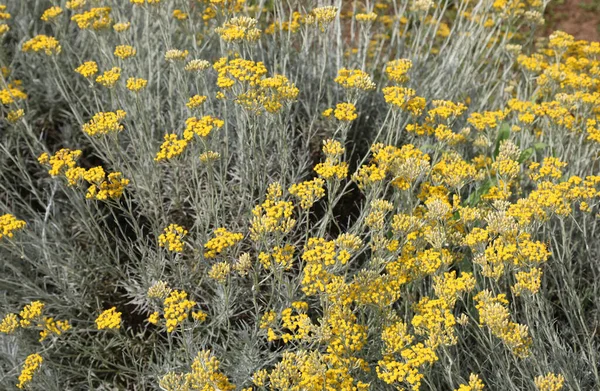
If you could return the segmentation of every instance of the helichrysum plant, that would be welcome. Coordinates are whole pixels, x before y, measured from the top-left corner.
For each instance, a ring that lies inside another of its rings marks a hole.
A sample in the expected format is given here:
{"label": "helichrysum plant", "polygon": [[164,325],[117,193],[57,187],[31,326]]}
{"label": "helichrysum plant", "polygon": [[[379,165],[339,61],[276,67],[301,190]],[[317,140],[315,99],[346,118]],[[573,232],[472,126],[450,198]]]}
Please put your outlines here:
{"label": "helichrysum plant", "polygon": [[420,0],[345,1],[139,0],[67,0],[0,3],[0,362],[0,388],[58,391],[88,389],[293,391],[350,390],[558,391],[596,389],[600,383],[600,250],[598,226],[600,191],[600,44],[542,28],[546,1]]}

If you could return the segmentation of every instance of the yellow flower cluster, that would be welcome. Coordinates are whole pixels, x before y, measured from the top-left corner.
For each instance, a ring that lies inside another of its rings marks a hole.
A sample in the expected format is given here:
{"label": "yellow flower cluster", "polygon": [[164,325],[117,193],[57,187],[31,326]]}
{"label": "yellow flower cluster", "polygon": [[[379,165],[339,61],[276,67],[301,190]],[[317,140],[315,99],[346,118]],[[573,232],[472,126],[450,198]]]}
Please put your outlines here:
{"label": "yellow flower cluster", "polygon": [[104,311],[99,315],[95,321],[98,329],[100,330],[105,329],[119,329],[121,322],[121,317],[122,313],[116,311],[116,307],[113,307]]}
{"label": "yellow flower cluster", "polygon": [[394,107],[399,108],[410,113],[415,116],[420,116],[425,108],[426,102],[423,97],[416,96],[416,92],[414,89],[396,86],[390,86],[382,89],[385,101]]}
{"label": "yellow flower cluster", "polygon": [[522,271],[515,274],[516,283],[513,285],[512,290],[515,295],[518,296],[522,295],[524,292],[528,292],[532,294],[536,294],[539,290],[541,285],[542,272],[540,268],[533,268],[528,271]]}
{"label": "yellow flower cluster", "polygon": [[77,159],[80,157],[82,152],[79,150],[61,149],[51,156],[47,153],[43,153],[39,156],[38,161],[41,164],[46,164],[50,165],[50,170],[47,172],[53,177],[72,171],[76,167],[77,163]]}
{"label": "yellow flower cluster", "polygon": [[105,87],[110,88],[114,87],[114,86],[121,77],[121,68],[117,67],[114,67],[109,70],[105,71],[103,74],[96,77],[95,81]]}
{"label": "yellow flower cluster", "polygon": [[19,383],[16,385],[19,389],[23,389],[29,383],[33,380],[33,376],[39,368],[43,362],[43,358],[39,354],[35,353],[28,356],[26,359],[18,379]]}
{"label": "yellow flower cluster", "polygon": [[175,224],[171,224],[165,228],[163,232],[158,238],[158,242],[160,247],[167,247],[169,251],[176,252],[183,252],[184,243],[182,239],[187,235],[188,231],[182,227]]}
{"label": "yellow flower cluster", "polygon": [[91,136],[104,135],[119,132],[123,130],[123,125],[121,125],[121,121],[126,117],[127,113],[122,110],[118,110],[115,112],[104,112],[96,113],[89,122],[83,125],[82,128],[83,132]]}
{"label": "yellow flower cluster", "polygon": [[540,166],[540,163],[534,162],[530,164],[529,169],[531,171],[530,176],[534,181],[538,181],[541,179],[560,179],[562,176],[562,169],[566,167],[568,163],[560,161],[558,158],[552,157],[545,157]]}
{"label": "yellow flower cluster", "polygon": [[217,86],[221,88],[228,89],[234,86],[236,82],[247,83],[251,86],[256,86],[267,73],[267,70],[265,66],[262,62],[256,62],[240,58],[236,58],[231,61],[224,57],[214,63],[213,68],[218,72]]}
{"label": "yellow flower cluster", "polygon": [[117,45],[114,51],[114,55],[119,58],[124,60],[125,59],[135,56],[137,52],[136,49],[129,45]]}
{"label": "yellow flower cluster", "polygon": [[181,21],[186,20],[189,18],[189,15],[181,10],[177,9],[175,9],[172,14],[173,18],[174,18]]}
{"label": "yellow flower cluster", "polygon": [[208,277],[222,284],[226,282],[227,278],[231,272],[231,266],[227,261],[223,261],[217,263],[212,266],[208,273]]}
{"label": "yellow flower cluster", "polygon": [[338,120],[346,122],[350,122],[358,118],[358,114],[356,112],[356,108],[354,104],[347,102],[343,102],[336,105],[335,109],[331,108],[327,109],[323,112],[323,116],[330,117],[332,113]]}
{"label": "yellow flower cluster", "polygon": [[338,8],[333,6],[326,6],[314,8],[311,12],[315,20],[319,25],[322,30],[333,21],[336,17],[338,13]]}
{"label": "yellow flower cluster", "polygon": [[188,108],[193,109],[198,107],[202,105],[207,99],[207,97],[202,95],[195,95],[191,97],[190,97],[186,105]]}
{"label": "yellow flower cluster", "polygon": [[341,68],[338,72],[337,76],[334,81],[339,84],[346,89],[355,89],[365,91],[375,90],[376,86],[369,75],[365,72],[361,70],[350,70],[345,68]]}
{"label": "yellow flower cluster", "polygon": [[213,356],[209,350],[204,350],[198,353],[191,366],[191,372],[180,374],[169,372],[161,378],[159,384],[161,388],[167,391],[194,390],[215,391],[233,391],[236,387],[230,383],[226,376],[219,371],[220,362]]}
{"label": "yellow flower cluster", "polygon": [[44,35],[38,35],[33,38],[27,41],[23,45],[22,50],[25,52],[38,52],[42,51],[48,56],[60,53],[62,49],[57,39],[53,37]]}
{"label": "yellow flower cluster", "polygon": [[214,233],[215,237],[209,240],[204,246],[204,256],[207,258],[215,258],[224,251],[229,248],[234,246],[237,243],[243,239],[243,235],[240,233],[231,232],[222,227],[215,229]]}
{"label": "yellow flower cluster", "polygon": [[300,202],[300,207],[303,209],[310,209],[314,203],[325,195],[325,191],[323,187],[325,183],[323,179],[319,178],[314,179],[309,181],[305,181],[297,184],[292,185],[288,190],[290,194],[299,198]]}
{"label": "yellow flower cluster", "polygon": [[48,22],[53,20],[57,18],[63,11],[60,7],[56,6],[54,6],[45,10],[40,19],[43,21]]}
{"label": "yellow flower cluster", "polygon": [[346,162],[341,160],[345,151],[345,150],[339,141],[331,139],[323,140],[323,146],[322,150],[326,157],[325,162],[319,163],[314,167],[314,171],[322,178],[326,180],[334,179],[341,180],[347,177],[348,173],[348,166]]}
{"label": "yellow flower cluster", "polygon": [[0,216],[0,240],[4,237],[11,238],[14,236],[14,232],[18,231],[23,229],[26,225],[25,221],[17,219],[14,215],[10,214],[5,214]]}
{"label": "yellow flower cluster", "polygon": [[146,87],[148,82],[146,79],[140,78],[131,77],[127,79],[126,85],[127,89],[133,92],[138,92],[145,88]]}
{"label": "yellow flower cluster", "polygon": [[337,266],[347,264],[353,254],[361,248],[362,242],[359,238],[348,234],[341,234],[336,240],[328,241],[319,237],[313,237],[308,239],[301,256],[302,260],[306,262],[302,275],[302,289],[305,294],[310,295],[314,295],[320,292],[324,292],[335,277],[332,271]]}
{"label": "yellow flower cluster", "polygon": [[33,327],[33,325],[37,325],[38,328],[41,328],[39,341],[41,342],[51,335],[55,335],[59,336],[72,328],[68,321],[64,320],[55,321],[53,317],[43,317],[42,313],[45,305],[39,301],[34,301],[24,307],[22,311],[19,314],[21,319],[19,320],[16,314],[7,314],[0,323],[0,332],[9,334],[15,331],[19,326],[23,328]]}
{"label": "yellow flower cluster", "polygon": [[275,75],[272,77],[265,77],[267,73],[266,68],[262,62],[257,62],[236,58],[230,61],[226,58],[220,58],[213,66],[218,73],[217,86],[226,90],[234,94],[236,103],[240,104],[241,106],[254,112],[259,112],[263,110],[272,113],[279,111],[285,104],[295,100],[299,92],[298,88],[283,75]]}
{"label": "yellow flower cluster", "polygon": [[187,299],[187,293],[184,291],[173,290],[164,301],[164,316],[166,323],[167,332],[172,333],[176,327],[188,318],[189,312],[197,303]]}
{"label": "yellow flower cluster", "polygon": [[483,391],[484,389],[484,384],[479,377],[475,374],[471,374],[469,378],[469,380],[468,384],[462,384],[456,389],[453,391]]}
{"label": "yellow flower cluster", "polygon": [[551,372],[545,375],[536,377],[535,380],[535,385],[538,391],[558,391],[562,390],[565,380],[563,375],[559,374],[558,375]]}
{"label": "yellow flower cluster", "polygon": [[408,59],[399,59],[388,62],[386,65],[385,70],[386,74],[391,81],[401,84],[406,83],[409,79],[407,73],[412,67],[412,62]]}
{"label": "yellow flower cluster", "polygon": [[300,28],[302,24],[306,24],[307,20],[306,16],[297,11],[293,11],[292,15],[290,20],[278,21],[272,23],[266,28],[264,32],[271,35],[276,33],[277,31],[281,31],[293,33],[297,33]]}
{"label": "yellow flower cluster", "polygon": [[61,336],[65,332],[71,329],[71,326],[68,321],[64,320],[64,321],[60,320],[56,321],[51,317],[45,317],[42,324],[38,324],[38,326],[44,328],[40,332],[40,337],[39,341],[41,342],[51,335]]}
{"label": "yellow flower cluster", "polygon": [[283,75],[275,75],[275,76],[262,79],[259,84],[257,89],[238,95],[237,102],[247,106],[246,96],[253,97],[250,107],[262,107],[267,111],[271,113],[277,112],[283,107],[285,103],[293,102],[299,94],[299,89]]}
{"label": "yellow flower cluster", "polygon": [[45,305],[39,301],[34,301],[24,307],[20,314],[19,314],[21,318],[20,323],[20,327],[26,327],[30,326],[32,322],[34,322],[40,318],[42,314],[43,309]]}
{"label": "yellow flower cluster", "polygon": [[183,134],[184,139],[189,142],[193,139],[194,134],[204,138],[210,135],[211,132],[215,129],[220,129],[224,125],[224,121],[212,116],[207,115],[200,118],[195,117],[191,117],[186,120],[186,127]]}
{"label": "yellow flower cluster", "polygon": [[200,156],[200,160],[201,162],[209,164],[219,159],[221,155],[217,152],[213,151],[206,151],[208,152],[203,152]]}
{"label": "yellow flower cluster", "polygon": [[165,54],[165,59],[172,62],[177,61],[183,61],[188,56],[189,52],[187,50],[173,49],[169,49]]}
{"label": "yellow flower cluster", "polygon": [[10,313],[5,316],[4,317],[0,323],[0,331],[1,333],[10,334],[14,332],[19,326],[19,323],[17,315],[13,313]]}
{"label": "yellow flower cluster", "polygon": [[185,149],[189,142],[184,139],[179,139],[177,134],[166,134],[164,137],[164,141],[162,145],[161,143],[160,149],[156,156],[154,160],[158,162],[159,161],[167,160],[180,155]]}
{"label": "yellow flower cluster", "polygon": [[524,358],[530,356],[530,348],[532,344],[532,339],[529,335],[528,326],[510,321],[510,313],[506,307],[508,303],[503,293],[494,297],[490,291],[485,290],[478,293],[474,298],[480,318],[480,324],[488,327],[493,335],[501,339],[508,348],[518,357]]}
{"label": "yellow flower cluster", "polygon": [[360,22],[366,23],[370,22],[374,22],[377,18],[378,16],[375,12],[371,12],[369,13],[358,13],[355,15],[355,19]]}
{"label": "yellow flower cluster", "polygon": [[115,23],[113,26],[114,31],[118,33],[126,31],[131,27],[131,23],[129,22],[121,22],[119,23]]}
{"label": "yellow flower cluster", "polygon": [[103,200],[112,199],[117,199],[121,197],[126,186],[130,183],[130,179],[123,178],[123,174],[120,172],[114,172],[110,173],[106,176],[100,166],[95,168],[100,170],[92,171],[95,169],[90,169],[84,174],[83,178],[91,184],[86,194],[86,198],[91,199]]}
{"label": "yellow flower cluster", "polygon": [[163,300],[170,294],[171,290],[171,289],[166,282],[162,281],[157,281],[148,289],[147,293],[147,297],[150,298],[157,298]]}
{"label": "yellow flower cluster", "polygon": [[260,252],[258,257],[259,261],[263,266],[267,270],[272,270],[276,268],[281,268],[284,270],[288,270],[292,267],[293,263],[293,259],[295,248],[291,245],[287,244],[282,247],[277,246],[272,249],[269,253],[265,252]]}
{"label": "yellow flower cluster", "polygon": [[[0,21],[2,21],[7,20],[11,18],[11,14],[7,12],[5,12],[7,8],[6,4],[5,6],[0,4]],[[5,23],[0,23],[0,37],[1,37],[10,30],[9,26]]]}
{"label": "yellow flower cluster", "polygon": [[79,73],[81,75],[86,78],[89,78],[97,74],[98,70],[98,66],[96,62],[92,61],[87,61],[85,62],[75,69],[75,72]]}
{"label": "yellow flower cluster", "polygon": [[23,100],[27,99],[27,95],[22,90],[20,86],[20,82],[15,80],[12,83],[8,83],[7,87],[1,90],[0,91],[0,102],[5,105],[9,105],[15,103],[16,100]]}
{"label": "yellow flower cluster", "polygon": [[66,2],[66,8],[72,10],[77,10],[81,8],[85,5],[86,1],[87,0],[70,0]]}
{"label": "yellow flower cluster", "polygon": [[215,32],[220,35],[222,40],[229,43],[250,42],[254,42],[260,38],[261,30],[256,28],[257,22],[255,19],[244,16],[239,16],[233,18],[226,22],[222,26],[215,29]]}
{"label": "yellow flower cluster", "polygon": [[[113,21],[110,15],[112,9],[109,7],[96,7],[81,13],[75,14],[71,17],[72,21],[76,23],[79,28],[83,30],[91,28],[95,30],[100,30],[104,29],[109,28]],[[71,9],[76,9],[72,7]]]}
{"label": "yellow flower cluster", "polygon": [[413,390],[418,391],[424,376],[419,370],[429,364],[430,365],[436,362],[438,358],[433,349],[425,346],[421,343],[417,343],[400,351],[401,361],[396,361],[387,356],[383,360],[379,361],[376,369],[378,377],[388,384],[392,384],[405,382],[409,384]]}
{"label": "yellow flower cluster", "polygon": [[193,59],[195,60],[191,60],[185,65],[184,69],[189,72],[199,72],[207,69],[211,66],[209,61],[198,59]]}
{"label": "yellow flower cluster", "polygon": [[421,176],[430,169],[429,156],[413,146],[411,143],[399,148],[378,143],[371,146],[371,151],[373,155],[372,162],[364,165],[359,168],[352,178],[358,185],[360,189],[367,189],[383,181],[388,175],[393,178],[391,184],[395,187],[401,190],[409,190]]}
{"label": "yellow flower cluster", "polygon": [[280,234],[286,234],[295,226],[296,220],[292,218],[293,212],[293,206],[292,202],[281,200],[283,193],[280,183],[273,183],[268,186],[266,200],[261,204],[256,206],[252,211],[253,217],[251,221],[250,232],[251,239],[255,241],[259,241],[267,235],[271,233]]}

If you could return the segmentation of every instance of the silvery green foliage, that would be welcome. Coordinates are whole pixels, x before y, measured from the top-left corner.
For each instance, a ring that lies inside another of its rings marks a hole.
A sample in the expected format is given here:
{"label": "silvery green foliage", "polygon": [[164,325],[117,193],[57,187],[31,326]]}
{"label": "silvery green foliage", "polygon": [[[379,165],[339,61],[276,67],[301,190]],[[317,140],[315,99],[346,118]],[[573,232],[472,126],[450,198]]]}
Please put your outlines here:
{"label": "silvery green foliage", "polygon": [[[348,159],[355,165],[366,161],[367,146],[377,141],[398,145],[409,143],[423,146],[427,142],[404,132],[409,116],[390,115],[380,91],[386,62],[400,57],[412,60],[414,71],[408,85],[428,99],[471,100],[470,110],[495,110],[509,98],[505,92],[513,77],[515,56],[506,51],[508,33],[496,42],[498,28],[519,32],[528,22],[523,18],[500,20],[492,30],[458,15],[434,56],[431,52],[437,29],[452,4],[461,12],[468,3],[443,1],[431,13],[431,23],[412,28],[410,42],[399,17],[419,18],[410,1],[392,1],[392,33],[384,44],[369,45],[376,31],[339,17],[326,30],[302,28],[296,35],[282,30],[264,37],[256,44],[226,45],[210,29],[221,22],[178,21],[171,17],[173,9],[189,10],[192,1],[164,0],[160,8],[137,8],[124,1],[106,1],[116,22],[131,21],[131,29],[122,35],[111,32],[81,31],[66,19],[73,13],[67,10],[58,24],[50,25],[38,20],[50,1],[7,1],[11,28],[0,50],[0,65],[8,67],[22,81],[29,97],[25,103],[26,121],[0,127],[0,213],[13,213],[28,223],[12,242],[0,242],[0,315],[18,311],[30,301],[41,300],[52,317],[72,320],[73,329],[62,338],[39,343],[37,333],[25,329],[12,336],[0,335],[0,388],[13,389],[25,356],[43,349],[46,359],[33,389],[58,390],[158,389],[158,379],[170,370],[186,371],[199,349],[210,349],[220,359],[224,373],[239,387],[250,386],[253,371],[274,366],[281,354],[281,346],[269,344],[258,329],[259,317],[268,309],[281,310],[298,298],[299,280],[286,278],[276,281],[259,276],[231,279],[225,286],[206,278],[211,263],[202,256],[203,246],[218,226],[245,233],[252,216],[253,207],[263,201],[268,184],[278,181],[285,187],[310,177],[323,139],[334,136],[320,112],[345,99],[345,92],[332,81],[341,67],[362,69],[373,76],[379,90],[359,97],[356,103],[362,117],[343,135],[348,143]],[[582,214],[581,220],[560,219],[543,233],[550,240],[553,256],[545,275],[545,293],[519,309],[533,336],[535,355],[524,362],[506,354],[489,334],[475,331],[440,355],[440,362],[428,372],[422,389],[445,390],[456,387],[472,372],[480,373],[489,389],[512,390],[533,389],[533,377],[552,371],[563,373],[573,390],[588,390],[598,383],[600,270],[597,219]],[[164,61],[165,51],[175,48],[188,49],[189,57],[214,61],[237,50],[243,58],[264,62],[270,74],[284,74],[301,90],[297,101],[277,114],[250,115],[232,103],[216,100],[216,73],[211,69],[195,75],[185,71],[182,65]],[[49,175],[35,160],[43,152],[54,152],[61,148],[82,149],[81,164],[87,167],[101,165],[108,171],[121,171],[132,183],[119,201],[100,202],[85,200],[85,192]],[[182,130],[190,113],[185,104],[194,93],[209,96],[202,112],[224,119],[226,124],[209,143],[222,157],[210,170],[198,158],[201,150],[193,146],[183,158],[163,165],[153,161],[165,133]],[[145,292],[157,280],[168,281],[171,288],[185,290],[208,313],[207,323],[168,335],[145,322],[152,308]],[[149,79],[147,89],[137,96],[121,86],[112,91],[95,86],[72,70],[88,59],[96,61],[102,70],[121,65],[124,79],[131,76]],[[556,132],[546,140],[555,156],[569,160],[568,175],[592,174],[596,152],[571,142],[568,135]],[[80,127],[99,111],[126,110],[125,130],[115,137],[89,138]],[[62,54],[51,58],[20,52],[23,41],[42,33],[55,35],[62,45]],[[157,245],[157,236],[172,222],[187,228],[186,256],[169,253]],[[273,11],[272,19],[291,20],[291,11],[308,12],[323,1],[255,1],[255,6]],[[116,333],[97,332],[94,321],[99,312],[114,305],[123,313],[124,327]],[[327,224],[315,224],[305,233],[307,216],[300,218],[290,240],[301,247],[305,236],[323,234]],[[138,50],[135,58],[119,62],[112,56],[115,44],[131,44]],[[536,83],[513,85],[520,97],[530,97]],[[481,0],[474,9],[483,16],[493,7],[490,1]],[[512,141],[531,146],[533,135],[523,132]],[[352,11],[360,2],[336,0],[332,4]],[[523,39],[523,47],[532,47],[533,31]],[[359,49],[355,55],[347,56],[348,41]],[[363,221],[366,212],[359,210],[353,218]],[[350,220],[338,206],[339,221]],[[373,385],[386,389],[373,373]],[[230,254],[233,263],[243,249]]]}

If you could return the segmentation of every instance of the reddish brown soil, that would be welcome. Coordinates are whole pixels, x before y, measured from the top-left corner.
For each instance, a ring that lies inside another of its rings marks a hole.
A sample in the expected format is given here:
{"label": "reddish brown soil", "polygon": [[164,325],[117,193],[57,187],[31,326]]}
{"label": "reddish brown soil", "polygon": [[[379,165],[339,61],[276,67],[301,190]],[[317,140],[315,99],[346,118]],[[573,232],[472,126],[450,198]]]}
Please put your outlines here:
{"label": "reddish brown soil", "polygon": [[[552,0],[546,10],[545,16],[547,28],[546,32],[549,34],[555,30],[562,30],[572,35],[577,39],[592,41],[600,41],[600,34],[599,30],[600,22],[600,3],[596,0],[564,0],[560,1]],[[590,6],[595,3],[596,7]]]}

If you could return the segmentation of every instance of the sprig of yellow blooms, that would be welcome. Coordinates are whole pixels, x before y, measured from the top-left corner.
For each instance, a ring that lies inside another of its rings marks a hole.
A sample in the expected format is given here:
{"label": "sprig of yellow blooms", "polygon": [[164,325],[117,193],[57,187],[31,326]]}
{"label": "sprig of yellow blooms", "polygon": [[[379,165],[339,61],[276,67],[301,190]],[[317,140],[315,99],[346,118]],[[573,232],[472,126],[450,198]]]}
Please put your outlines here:
{"label": "sprig of yellow blooms", "polygon": [[160,247],[166,247],[169,251],[174,252],[183,252],[184,243],[182,239],[187,235],[188,231],[182,227],[175,224],[171,224],[165,228],[163,232],[158,238],[158,243]]}
{"label": "sprig of yellow blooms", "polygon": [[501,294],[494,296],[489,290],[485,290],[478,293],[474,298],[480,319],[480,324],[488,327],[493,335],[502,340],[507,347],[518,357],[524,358],[530,356],[530,348],[533,342],[526,325],[519,324],[511,321],[509,312],[507,308],[508,302],[505,294]]}
{"label": "sprig of yellow blooms", "polygon": [[99,315],[95,321],[97,326],[98,330],[111,329],[115,330],[120,328],[121,321],[121,317],[122,313],[116,311],[116,306],[111,308],[104,311]]}
{"label": "sprig of yellow blooms", "polygon": [[45,10],[40,18],[42,21],[49,22],[57,18],[63,12],[62,8],[61,8],[57,6],[53,6]]}
{"label": "sprig of yellow blooms", "polygon": [[469,378],[469,380],[468,384],[462,384],[456,389],[453,391],[483,391],[484,389],[484,384],[479,377],[479,376],[475,374],[471,374]]}
{"label": "sprig of yellow blooms", "polygon": [[188,144],[187,140],[178,138],[177,134],[174,133],[170,134],[166,134],[164,137],[164,141],[161,145],[159,151],[154,159],[157,162],[170,159],[174,157],[179,156],[185,149]]}
{"label": "sprig of yellow blooms", "polygon": [[269,185],[265,201],[261,204],[256,206],[252,211],[253,217],[250,224],[250,238],[254,241],[259,241],[271,234],[287,234],[296,225],[296,220],[292,218],[293,212],[293,203],[291,202],[282,200],[283,192],[280,184],[276,182]]}
{"label": "sprig of yellow blooms", "polygon": [[337,103],[335,108],[329,108],[324,111],[323,114],[324,117],[329,118],[333,114],[335,118],[341,121],[345,122],[349,122],[353,121],[359,117],[356,111],[356,107],[353,103],[347,102]]}
{"label": "sprig of yellow blooms", "polygon": [[123,130],[124,128],[121,122],[126,117],[127,113],[121,109],[114,112],[102,112],[94,114],[94,115],[90,121],[82,126],[83,132],[91,136],[103,135],[117,133]]}
{"label": "sprig of yellow blooms", "polygon": [[300,200],[300,207],[303,209],[310,209],[314,203],[325,195],[325,191],[323,187],[325,183],[324,179],[318,178],[314,178],[313,180],[307,181],[292,185],[288,190],[290,194],[296,197]]}
{"label": "sprig of yellow blooms", "polygon": [[175,330],[177,326],[187,319],[189,315],[189,311],[196,305],[196,302],[187,299],[187,293],[184,291],[173,290],[164,301],[164,307],[163,314],[166,324],[167,332],[171,333]]}
{"label": "sprig of yellow blooms", "polygon": [[18,379],[19,383],[16,385],[19,389],[23,389],[29,383],[33,380],[33,375],[38,371],[40,367],[43,362],[42,356],[36,353],[28,356],[26,359]]}
{"label": "sprig of yellow blooms", "polygon": [[[91,28],[95,30],[100,30],[108,28],[112,24],[113,20],[110,14],[112,10],[110,7],[95,7],[81,13],[75,14],[70,19],[77,24],[80,29],[85,30]],[[71,9],[75,9],[73,6]]]}
{"label": "sprig of yellow blooms", "polygon": [[256,41],[260,38],[261,30],[256,27],[257,21],[252,18],[244,16],[237,16],[224,23],[223,26],[219,27],[214,30],[220,36],[222,40],[229,43],[250,42]]}
{"label": "sprig of yellow blooms", "polygon": [[229,248],[233,246],[243,239],[243,234],[228,231],[225,227],[221,227],[214,230],[215,237],[210,239],[204,246],[204,254],[205,258],[215,258],[223,252]]}
{"label": "sprig of yellow blooms", "polygon": [[332,180],[330,179],[340,180],[345,179],[348,174],[348,164],[342,160],[345,149],[339,141],[331,139],[323,140],[323,145],[322,150],[326,158],[324,162],[318,164],[314,167],[314,171],[322,178],[326,180]]}
{"label": "sprig of yellow blooms", "polygon": [[14,215],[10,214],[5,214],[0,216],[0,240],[4,237],[13,238],[15,232],[21,230],[26,226],[26,222],[22,220],[17,219]]}
{"label": "sprig of yellow blooms", "polygon": [[538,391],[558,391],[562,390],[564,385],[565,379],[563,375],[559,374],[558,375],[551,372],[545,375],[536,377],[535,380],[535,385]]}
{"label": "sprig of yellow blooms", "polygon": [[107,88],[113,88],[120,78],[121,76],[121,68],[117,67],[114,67],[106,71],[102,74],[95,78],[96,82]]}
{"label": "sprig of yellow blooms", "polygon": [[138,92],[145,88],[146,87],[148,82],[147,80],[142,78],[131,77],[127,79],[126,86],[127,89],[133,92]]}
{"label": "sprig of yellow blooms", "polygon": [[167,391],[192,390],[193,389],[211,391],[209,390],[232,391],[237,387],[230,383],[226,376],[219,371],[220,363],[212,353],[208,350],[204,350],[198,353],[191,366],[191,372],[180,374],[173,372],[169,372],[160,379],[159,384],[161,388]]}
{"label": "sprig of yellow blooms", "polygon": [[338,71],[337,77],[333,80],[339,84],[346,89],[355,89],[365,91],[369,91],[373,90],[377,87],[369,75],[365,72],[361,70],[341,68]]}
{"label": "sprig of yellow blooms", "polygon": [[137,52],[137,50],[133,47],[129,45],[117,45],[114,51],[114,55],[122,60],[130,58],[135,56]]}
{"label": "sprig of yellow blooms", "polygon": [[98,73],[98,66],[96,62],[94,61],[87,61],[85,62],[75,69],[75,72],[79,73],[81,75],[86,78],[90,78],[96,74]]}
{"label": "sprig of yellow blooms", "polygon": [[23,52],[38,52],[42,51],[49,56],[59,54],[62,50],[61,46],[56,38],[49,36],[41,34],[36,36],[29,40],[24,43],[22,48]]}

